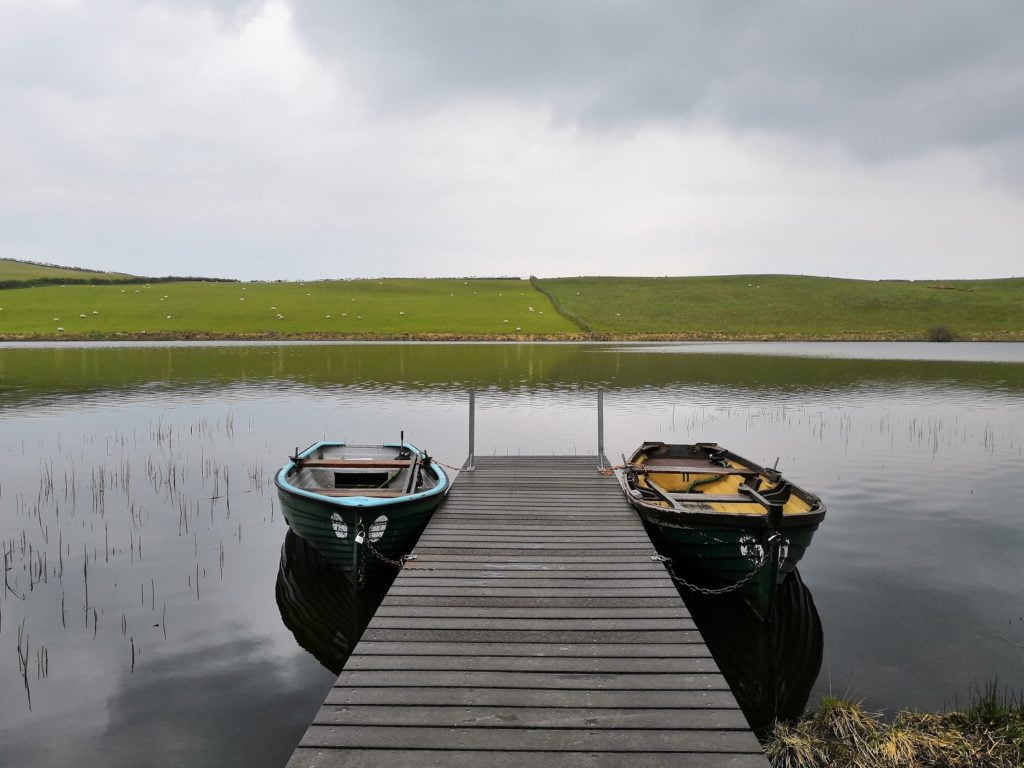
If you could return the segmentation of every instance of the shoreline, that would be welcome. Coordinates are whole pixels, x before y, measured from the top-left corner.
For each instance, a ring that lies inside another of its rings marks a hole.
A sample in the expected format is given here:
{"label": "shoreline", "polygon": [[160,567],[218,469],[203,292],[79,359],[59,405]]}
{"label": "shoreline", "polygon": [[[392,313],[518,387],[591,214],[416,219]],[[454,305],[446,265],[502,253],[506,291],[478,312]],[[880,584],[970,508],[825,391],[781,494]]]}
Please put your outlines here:
{"label": "shoreline", "polygon": [[[511,342],[515,343],[546,342],[578,343],[583,342],[923,342],[939,344],[950,342],[930,340],[924,335],[904,332],[833,334],[722,334],[644,333],[628,334],[606,333],[509,334],[437,333],[430,332],[391,334],[260,333],[233,333],[209,331],[184,332],[52,334],[0,334],[0,342],[9,343],[57,342],[166,341],[239,341],[394,342]],[[1017,343],[1024,342],[1024,331],[1016,332],[1001,332],[966,334],[949,341],[956,342],[996,342]]]}

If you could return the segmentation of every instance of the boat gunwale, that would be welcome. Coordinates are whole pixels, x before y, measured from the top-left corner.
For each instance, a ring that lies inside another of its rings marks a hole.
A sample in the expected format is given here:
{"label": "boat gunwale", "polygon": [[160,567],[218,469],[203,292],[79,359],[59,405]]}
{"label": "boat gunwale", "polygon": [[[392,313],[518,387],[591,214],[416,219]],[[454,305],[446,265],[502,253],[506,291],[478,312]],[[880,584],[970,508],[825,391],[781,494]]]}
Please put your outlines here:
{"label": "boat gunwale", "polygon": [[[437,462],[431,461],[430,467],[438,481],[437,485],[424,491],[386,498],[366,496],[332,497],[298,487],[288,482],[288,475],[298,466],[294,460],[290,461],[279,469],[275,477],[275,484],[279,491],[308,499],[326,505],[342,509],[376,507],[392,507],[446,493],[450,486],[450,481],[447,474]],[[329,447],[361,447],[338,441],[317,441],[293,458],[302,459],[317,449]],[[422,457],[425,453],[410,443],[385,443],[378,446],[366,446],[364,447],[404,448]]]}

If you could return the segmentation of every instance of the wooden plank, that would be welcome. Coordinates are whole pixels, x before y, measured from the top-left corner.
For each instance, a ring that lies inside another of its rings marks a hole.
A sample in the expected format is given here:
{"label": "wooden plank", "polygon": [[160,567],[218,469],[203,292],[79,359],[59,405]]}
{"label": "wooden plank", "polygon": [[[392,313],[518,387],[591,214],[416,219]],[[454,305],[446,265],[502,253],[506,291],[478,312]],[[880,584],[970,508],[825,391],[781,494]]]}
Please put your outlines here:
{"label": "wooden plank", "polygon": [[583,742],[591,750],[626,753],[636,751],[738,753],[760,752],[759,744],[749,731],[723,730],[685,730],[667,727],[663,730],[645,729],[549,729],[439,728],[388,726],[330,726],[313,724],[299,743],[306,747],[335,746],[350,749],[424,749],[511,751],[576,751]]}
{"label": "wooden plank", "polygon": [[690,615],[680,605],[678,595],[640,596],[636,595],[624,596],[611,596],[602,594],[572,597],[568,596],[547,597],[530,595],[522,597],[506,595],[494,597],[474,594],[461,596],[439,595],[433,594],[412,596],[389,593],[384,606],[446,606],[516,608],[530,606],[536,606],[544,608],[600,608],[619,604],[637,607],[669,607],[682,611],[684,615]]}
{"label": "wooden plank", "polygon": [[357,686],[366,687],[434,687],[527,688],[629,690],[729,690],[722,675],[713,673],[669,673],[631,674],[518,672],[514,671],[459,671],[439,670],[376,671],[346,670],[341,673],[336,684],[343,687]]}
{"label": "wooden plank", "polygon": [[665,568],[661,563],[643,559],[630,563],[610,563],[606,562],[586,563],[543,562],[529,562],[490,560],[478,562],[449,561],[445,562],[433,561],[429,563],[413,560],[406,563],[404,568],[412,575],[423,572],[438,572],[455,573],[465,571],[501,571],[506,573],[521,572],[544,572],[609,573],[639,574],[662,578]]}
{"label": "wooden plank", "polygon": [[626,762],[620,752],[573,751],[541,751],[519,752],[415,749],[411,750],[299,747],[285,768],[394,768],[398,766],[414,766],[418,768],[478,768],[484,763],[490,768],[521,768],[525,763],[532,768],[621,768],[625,764],[632,768],[758,768],[766,768],[767,763],[762,754],[744,753],[730,753],[674,752],[669,755],[663,752],[630,752]]}
{"label": "wooden plank", "polygon": [[697,710],[610,708],[605,709],[577,708],[526,707],[511,710],[503,706],[441,706],[425,707],[373,705],[352,706],[342,705],[326,705],[320,709],[313,722],[318,725],[336,725],[442,727],[455,723],[462,727],[491,728],[655,729],[685,718],[687,728],[711,730],[746,730],[748,726],[741,711],[734,709],[701,709]]}
{"label": "wooden plank", "polygon": [[396,469],[410,467],[412,460],[336,459],[299,459],[299,467],[304,468],[339,468],[362,469]]}
{"label": "wooden plank", "polygon": [[[378,608],[375,617],[437,617],[467,618],[480,617],[515,619],[542,619],[547,618],[562,619],[568,617],[565,608],[541,607],[534,606],[526,607],[489,606],[484,607],[413,605],[393,605],[389,602]],[[570,614],[574,618],[595,618],[616,619],[633,618],[656,619],[671,619],[688,618],[686,613],[672,607],[637,608],[627,607],[612,604],[604,607],[574,607]]]}
{"label": "wooden plank", "polygon": [[[581,554],[577,551],[562,554],[546,552],[522,552],[509,556],[460,552],[452,553],[439,552],[435,549],[430,554],[429,562],[412,561],[406,564],[405,568],[428,567],[435,563],[455,562],[476,563],[547,563],[551,562],[564,563],[589,563],[606,564],[610,562],[609,554]],[[625,555],[627,559],[616,561],[631,564],[648,564],[652,562],[651,556],[641,552],[630,551]]]}
{"label": "wooden plank", "polygon": [[364,705],[387,705],[401,701],[404,706],[499,706],[511,709],[519,707],[553,707],[622,708],[638,709],[655,708],[694,709],[710,708],[723,709],[727,708],[740,709],[729,690],[636,690],[540,689],[520,688],[510,689],[458,687],[421,687],[387,688],[335,686],[327,694],[325,704]]}
{"label": "wooden plank", "polygon": [[443,587],[436,585],[422,586],[418,581],[416,585],[398,584],[391,588],[396,595],[420,595],[427,597],[434,595],[443,595],[449,597],[460,597],[464,595],[480,595],[496,597],[588,597],[595,594],[600,594],[609,597],[671,597],[675,593],[675,587],[646,587],[642,591],[632,587],[598,588],[592,587],[588,588],[526,587],[504,587],[487,583],[487,580],[481,580],[481,585],[477,587],[462,586],[458,587]]}
{"label": "wooden plank", "polygon": [[468,657],[479,656],[522,656],[628,658],[647,659],[673,659],[687,657],[711,657],[710,652],[703,643],[634,643],[627,646],[615,644],[537,643],[533,644],[405,642],[388,641],[378,642],[362,640],[353,652],[353,656],[370,655],[447,655]]}
{"label": "wooden plank", "polygon": [[[631,590],[657,588],[660,581],[644,577],[624,579],[600,578],[552,578],[547,574],[532,577],[519,574],[498,574],[492,578],[469,576],[461,578],[450,578],[427,572],[410,576],[403,586],[425,586],[429,588],[459,587],[516,588],[558,588],[564,585],[569,588],[605,589],[614,588]],[[664,581],[659,584],[664,587]]]}
{"label": "wooden plank", "polygon": [[[373,655],[359,655],[350,658],[345,668],[351,671],[434,671],[541,672],[601,674],[647,674],[652,666],[648,658],[602,657],[490,656],[455,657],[448,655],[433,656],[423,655],[393,656]],[[659,674],[679,673],[686,674],[701,674],[719,671],[711,657],[686,657],[676,659],[661,658],[657,665]]]}
{"label": "wooden plank", "polygon": [[622,617],[618,618],[559,618],[555,617],[531,618],[488,617],[376,616],[369,625],[375,629],[427,629],[438,628],[442,629],[493,630],[513,631],[530,630],[558,631],[567,630],[612,631],[632,631],[694,629],[695,625],[692,619],[675,618],[671,619],[658,618],[650,619]]}
{"label": "wooden plank", "polygon": [[578,643],[625,643],[638,642],[661,643],[702,642],[700,633],[696,630],[655,631],[649,630],[631,631],[590,631],[568,630],[557,631],[527,630],[514,631],[492,630],[397,629],[391,628],[377,630],[369,626],[362,636],[364,640],[381,641],[392,640],[400,642],[411,642],[419,640],[431,642],[466,642],[551,643],[563,642]]}

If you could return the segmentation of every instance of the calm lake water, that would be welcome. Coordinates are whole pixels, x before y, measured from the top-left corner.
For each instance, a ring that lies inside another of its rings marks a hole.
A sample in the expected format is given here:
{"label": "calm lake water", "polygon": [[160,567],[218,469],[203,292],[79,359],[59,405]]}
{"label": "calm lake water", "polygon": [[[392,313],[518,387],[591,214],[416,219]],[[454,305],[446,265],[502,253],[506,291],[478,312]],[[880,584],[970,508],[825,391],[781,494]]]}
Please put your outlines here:
{"label": "calm lake water", "polygon": [[[810,344],[519,345],[509,344],[170,344],[0,346],[0,534],[6,570],[0,612],[0,764],[22,766],[283,765],[335,677],[292,636],[296,595],[305,565],[282,567],[285,532],[271,478],[291,450],[325,437],[373,443],[405,437],[451,465],[461,464],[466,452],[467,388],[477,389],[477,453],[594,453],[596,390],[605,389],[606,453],[615,461],[645,440],[720,442],[745,456],[780,466],[790,478],[823,496],[830,511],[800,566],[804,600],[813,595],[823,634],[822,660],[810,701],[830,692],[864,698],[869,707],[942,709],[992,678],[1013,689],[1024,686],[1024,345]],[[337,602],[324,615],[344,617],[349,608]],[[302,560],[291,542],[284,558]],[[319,654],[330,667],[336,647]]]}

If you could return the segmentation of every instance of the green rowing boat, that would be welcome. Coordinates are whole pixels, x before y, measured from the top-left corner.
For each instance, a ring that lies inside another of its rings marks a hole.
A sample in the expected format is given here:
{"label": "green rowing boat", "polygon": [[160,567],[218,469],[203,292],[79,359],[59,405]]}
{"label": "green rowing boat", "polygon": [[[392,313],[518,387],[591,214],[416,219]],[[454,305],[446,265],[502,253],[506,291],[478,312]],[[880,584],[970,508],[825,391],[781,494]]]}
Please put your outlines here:
{"label": "green rowing boat", "polygon": [[290,528],[319,551],[334,567],[350,572],[360,587],[376,571],[395,571],[410,552],[450,485],[445,471],[424,452],[407,443],[366,446],[347,445],[339,442],[318,442],[293,457],[277,474],[276,483],[283,513]]}

